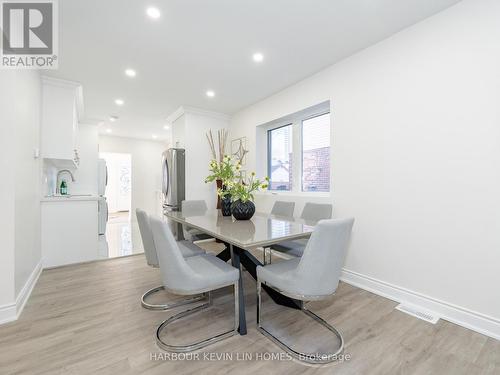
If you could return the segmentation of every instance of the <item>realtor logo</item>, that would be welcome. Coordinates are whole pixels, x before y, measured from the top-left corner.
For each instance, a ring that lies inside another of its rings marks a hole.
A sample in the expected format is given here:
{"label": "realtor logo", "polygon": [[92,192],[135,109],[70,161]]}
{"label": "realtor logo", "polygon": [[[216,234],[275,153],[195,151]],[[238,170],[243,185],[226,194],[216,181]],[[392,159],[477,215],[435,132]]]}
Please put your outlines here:
{"label": "realtor logo", "polygon": [[57,69],[58,26],[57,9],[57,0],[32,0],[25,2],[10,0],[0,0],[0,28],[2,32],[2,44],[0,54],[1,67],[13,69]]}

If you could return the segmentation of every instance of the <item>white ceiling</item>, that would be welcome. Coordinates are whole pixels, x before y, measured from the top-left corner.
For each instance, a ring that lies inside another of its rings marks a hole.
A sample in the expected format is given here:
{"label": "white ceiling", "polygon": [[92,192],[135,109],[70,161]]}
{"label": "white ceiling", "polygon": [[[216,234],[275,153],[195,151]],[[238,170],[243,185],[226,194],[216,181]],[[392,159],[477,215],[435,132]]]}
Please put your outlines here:
{"label": "white ceiling", "polygon": [[[61,24],[59,70],[45,73],[58,77],[82,82],[84,91],[86,118],[106,121],[101,130],[111,127],[114,135],[151,139],[152,134],[156,134],[164,140],[169,133],[163,129],[167,116],[181,105],[196,107],[231,114],[276,92],[334,63],[458,2],[460,0],[171,0],[167,1],[119,0],[66,0],[58,2]],[[161,9],[161,18],[152,21],[144,12],[149,5]],[[262,52],[266,58],[258,65],[251,59],[254,52]],[[133,68],[138,72],[135,78],[125,77],[124,70],[129,67]],[[126,102],[122,108],[114,104],[115,98],[121,98]],[[119,116],[119,120],[111,124],[107,121],[110,115]],[[213,99],[204,94],[210,88],[217,94]]]}

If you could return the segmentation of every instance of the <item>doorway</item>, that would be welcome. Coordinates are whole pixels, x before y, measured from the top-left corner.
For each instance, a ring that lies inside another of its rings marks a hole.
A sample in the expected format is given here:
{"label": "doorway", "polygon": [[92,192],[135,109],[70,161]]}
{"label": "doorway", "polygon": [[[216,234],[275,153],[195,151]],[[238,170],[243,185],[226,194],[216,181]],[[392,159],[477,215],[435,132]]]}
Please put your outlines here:
{"label": "doorway", "polygon": [[108,177],[105,195],[108,206],[108,221],[106,229],[106,236],[108,244],[108,257],[115,257],[129,255],[133,254],[131,221],[132,173],[132,159],[131,154],[125,153],[100,152],[100,158],[105,159],[108,172]]}
{"label": "doorway", "polygon": [[121,153],[114,153],[102,152],[100,154],[100,158],[105,159],[108,171],[108,181],[105,192],[108,205],[108,210],[110,214],[119,213],[129,213],[131,209],[131,154]]}

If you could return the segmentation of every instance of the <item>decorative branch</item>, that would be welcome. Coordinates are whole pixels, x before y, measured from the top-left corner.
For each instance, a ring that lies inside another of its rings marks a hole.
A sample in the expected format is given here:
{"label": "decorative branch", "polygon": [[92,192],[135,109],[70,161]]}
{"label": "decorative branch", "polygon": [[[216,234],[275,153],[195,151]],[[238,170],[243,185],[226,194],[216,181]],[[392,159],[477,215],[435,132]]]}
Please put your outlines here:
{"label": "decorative branch", "polygon": [[212,159],[215,160],[217,159],[214,142],[212,132],[210,129],[209,131],[206,135],[210,148],[212,156]]}
{"label": "decorative branch", "polygon": [[218,131],[219,133],[219,140],[220,154],[221,160],[226,154],[226,150],[228,131],[225,129],[223,129]]}
{"label": "decorative branch", "polygon": [[216,147],[213,135],[211,128],[208,133],[206,133],[207,140],[209,144],[213,160],[218,160],[221,164],[225,155],[228,135],[228,131],[226,129],[222,129],[217,131],[217,149]]}
{"label": "decorative branch", "polygon": [[223,155],[222,147],[221,142],[222,141],[221,136],[221,132],[219,129],[217,132],[218,142],[219,160],[220,161],[222,161]]}

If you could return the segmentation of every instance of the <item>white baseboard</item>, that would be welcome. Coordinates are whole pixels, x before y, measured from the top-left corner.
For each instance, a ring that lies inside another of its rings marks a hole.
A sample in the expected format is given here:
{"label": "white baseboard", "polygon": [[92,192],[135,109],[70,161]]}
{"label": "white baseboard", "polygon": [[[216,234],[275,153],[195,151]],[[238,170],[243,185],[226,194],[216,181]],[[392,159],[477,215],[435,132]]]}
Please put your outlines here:
{"label": "white baseboard", "polygon": [[13,304],[9,304],[0,306],[0,325],[3,324],[11,322],[17,319],[16,310],[16,303],[11,303]]}
{"label": "white baseboard", "polygon": [[11,304],[0,306],[0,324],[3,324],[17,320],[21,314],[23,310],[25,305],[28,300],[31,293],[34,288],[43,269],[41,260],[35,267],[25,284],[18,295],[15,302]]}
{"label": "white baseboard", "polygon": [[431,312],[443,319],[493,338],[500,340],[500,320],[495,318],[454,305],[416,292],[369,277],[350,270],[343,269],[342,273],[341,280],[349,284],[400,303],[408,303],[414,305]]}
{"label": "white baseboard", "polygon": [[42,264],[42,260],[37,264],[16,299],[16,320],[20,316],[23,310],[25,305],[29,298],[36,284],[43,269]]}

